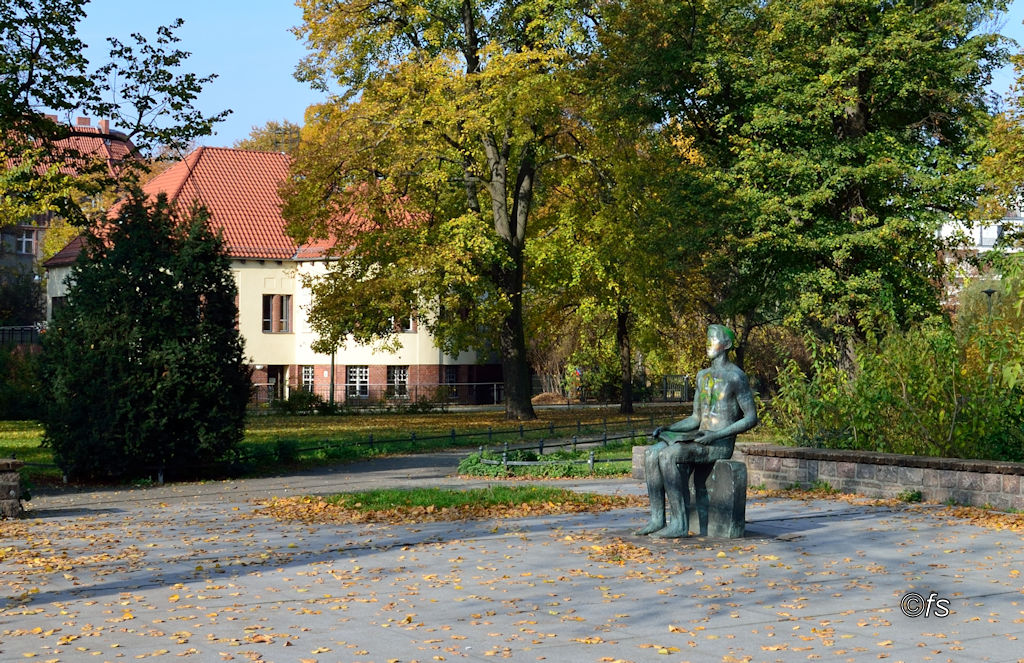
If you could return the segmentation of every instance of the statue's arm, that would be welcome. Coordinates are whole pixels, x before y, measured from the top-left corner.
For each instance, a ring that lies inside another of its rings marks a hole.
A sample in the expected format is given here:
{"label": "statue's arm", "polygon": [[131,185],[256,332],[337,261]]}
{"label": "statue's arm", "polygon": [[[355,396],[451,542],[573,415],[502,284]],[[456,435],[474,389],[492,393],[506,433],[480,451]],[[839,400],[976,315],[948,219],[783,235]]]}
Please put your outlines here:
{"label": "statue's arm", "polygon": [[664,427],[660,430],[671,432],[682,432],[691,431],[697,429],[699,425],[699,418],[695,415],[691,415],[691,416]]}

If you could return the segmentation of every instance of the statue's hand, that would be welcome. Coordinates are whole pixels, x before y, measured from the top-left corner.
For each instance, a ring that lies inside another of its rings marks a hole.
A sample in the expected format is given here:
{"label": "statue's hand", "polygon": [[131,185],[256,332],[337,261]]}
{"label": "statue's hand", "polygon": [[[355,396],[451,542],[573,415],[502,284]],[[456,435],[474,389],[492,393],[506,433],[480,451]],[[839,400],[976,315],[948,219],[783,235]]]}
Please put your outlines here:
{"label": "statue's hand", "polygon": [[651,433],[651,437],[657,439],[658,439],[663,431],[663,427],[658,427]]}
{"label": "statue's hand", "polygon": [[702,430],[697,433],[694,439],[694,441],[700,444],[705,445],[712,443],[717,438],[714,433],[714,432],[706,430]]}

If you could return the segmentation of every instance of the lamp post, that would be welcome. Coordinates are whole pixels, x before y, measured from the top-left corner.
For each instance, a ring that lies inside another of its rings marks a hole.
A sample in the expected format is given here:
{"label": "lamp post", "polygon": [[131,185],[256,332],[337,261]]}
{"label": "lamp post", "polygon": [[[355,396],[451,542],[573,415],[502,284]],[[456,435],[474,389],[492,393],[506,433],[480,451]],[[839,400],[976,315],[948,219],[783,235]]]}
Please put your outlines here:
{"label": "lamp post", "polygon": [[[987,321],[988,333],[991,333],[992,300],[992,296],[998,291],[990,287],[982,291],[987,296]],[[993,383],[993,376],[990,367],[989,372],[988,381],[990,385]],[[991,342],[990,338],[987,342]]]}
{"label": "lamp post", "polygon": [[987,299],[987,315],[989,326],[991,325],[992,305],[992,297],[997,291],[991,287],[986,289],[981,292],[986,295]]}

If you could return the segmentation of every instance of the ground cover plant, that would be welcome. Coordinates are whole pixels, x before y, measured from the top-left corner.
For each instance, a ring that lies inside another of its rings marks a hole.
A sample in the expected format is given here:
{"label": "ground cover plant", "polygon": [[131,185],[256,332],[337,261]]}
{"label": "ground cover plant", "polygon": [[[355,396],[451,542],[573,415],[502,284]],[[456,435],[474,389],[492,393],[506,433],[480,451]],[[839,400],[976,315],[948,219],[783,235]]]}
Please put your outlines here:
{"label": "ground cover plant", "polygon": [[485,488],[466,490],[431,488],[404,490],[378,490],[336,494],[325,497],[308,497],[274,499],[261,503],[258,513],[284,520],[323,523],[345,523],[386,522],[390,524],[412,522],[521,517],[553,514],[600,511],[645,505],[646,497],[632,495],[600,495],[578,492],[546,486],[512,486],[496,485]]}
{"label": "ground cover plant", "polygon": [[[588,444],[575,449],[568,447],[557,448],[541,454],[537,448],[513,449],[507,452],[491,449],[471,454],[459,463],[459,474],[473,477],[538,478],[564,478],[588,476],[619,476],[630,473],[632,466],[631,450],[633,445],[647,443],[649,439],[642,436],[617,440],[604,444]],[[532,463],[528,465],[504,465],[503,455],[507,461]],[[591,454],[593,454],[594,464],[590,465]]]}

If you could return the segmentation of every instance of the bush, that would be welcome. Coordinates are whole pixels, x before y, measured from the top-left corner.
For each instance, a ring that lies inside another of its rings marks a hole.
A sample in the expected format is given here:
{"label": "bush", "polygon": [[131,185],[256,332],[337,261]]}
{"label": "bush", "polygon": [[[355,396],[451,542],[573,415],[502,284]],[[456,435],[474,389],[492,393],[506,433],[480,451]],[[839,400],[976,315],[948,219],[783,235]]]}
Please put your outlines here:
{"label": "bush", "polygon": [[276,400],[271,403],[272,409],[283,414],[300,414],[323,411],[325,404],[320,396],[313,392],[305,390],[294,390],[289,393],[287,400]]}
{"label": "bush", "polygon": [[104,226],[103,237],[92,236],[72,269],[68,298],[43,337],[42,360],[47,391],[43,444],[52,448],[57,465],[71,478],[142,478],[164,471],[169,476],[196,475],[202,467],[232,456],[242,436],[251,383],[236,325],[236,286],[221,239],[211,231],[202,212],[196,211],[187,219],[178,215],[163,196],[150,204],[137,192],[123,204],[119,216]]}
{"label": "bush", "polygon": [[1024,460],[1024,391],[1012,375],[1002,370],[1019,350],[1015,335],[996,325],[973,325],[958,334],[950,322],[935,318],[908,332],[890,334],[880,342],[860,345],[856,365],[850,375],[838,368],[834,353],[812,345],[813,366],[808,376],[792,362],[780,373],[780,390],[773,403],[772,421],[800,445],[868,450],[919,455],[1018,461]]}
{"label": "bush", "polygon": [[39,370],[39,355],[16,348],[0,348],[0,402],[0,420],[24,420],[37,418],[42,410],[42,403]]}

